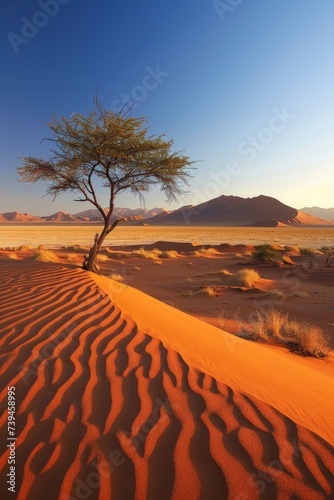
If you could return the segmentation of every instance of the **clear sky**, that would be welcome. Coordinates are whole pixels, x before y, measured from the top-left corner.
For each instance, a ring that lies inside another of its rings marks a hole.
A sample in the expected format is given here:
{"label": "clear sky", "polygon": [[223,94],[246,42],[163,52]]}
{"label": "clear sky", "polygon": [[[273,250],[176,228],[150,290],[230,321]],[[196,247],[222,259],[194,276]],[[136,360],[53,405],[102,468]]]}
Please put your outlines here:
{"label": "clear sky", "polygon": [[[184,0],[164,2],[160,0],[94,0],[11,0],[0,5],[1,66],[0,179],[1,187],[0,212],[17,210],[39,215],[47,215],[61,209],[73,213],[91,207],[71,201],[74,195],[63,196],[54,202],[43,196],[44,184],[34,186],[17,182],[16,168],[21,164],[19,155],[44,156],[48,151],[48,144],[39,142],[48,134],[48,129],[40,120],[47,121],[54,112],[68,116],[74,111],[85,112],[98,88],[108,107],[118,108],[129,97],[142,99],[134,111],[135,116],[146,116],[153,132],[175,140],[175,147],[198,161],[190,195],[180,203],[195,204],[223,194],[249,197],[266,194],[296,208],[315,205],[323,207],[334,206],[333,168],[334,152],[334,4],[333,0]],[[157,189],[146,196],[146,207],[167,206],[164,198]],[[117,206],[138,207],[140,202],[129,194],[117,199]]]}

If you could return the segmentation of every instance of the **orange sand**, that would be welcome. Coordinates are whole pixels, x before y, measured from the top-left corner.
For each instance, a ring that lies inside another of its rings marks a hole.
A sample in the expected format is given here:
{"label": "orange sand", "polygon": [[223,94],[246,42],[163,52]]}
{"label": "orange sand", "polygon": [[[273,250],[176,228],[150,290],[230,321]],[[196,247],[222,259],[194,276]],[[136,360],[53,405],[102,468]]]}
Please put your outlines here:
{"label": "orange sand", "polygon": [[[281,499],[300,498],[305,500],[330,498],[334,494],[333,427],[333,355],[327,360],[303,359],[277,348],[247,342],[185,314],[125,285],[66,266],[26,261],[8,261],[0,265],[1,334],[0,341],[1,405],[6,408],[7,386],[15,385],[17,397],[16,420],[16,479],[18,500],[61,499],[128,500],[133,499],[214,500]],[[8,470],[6,410],[0,419],[0,478],[4,486]],[[16,498],[2,485],[3,498]]]}

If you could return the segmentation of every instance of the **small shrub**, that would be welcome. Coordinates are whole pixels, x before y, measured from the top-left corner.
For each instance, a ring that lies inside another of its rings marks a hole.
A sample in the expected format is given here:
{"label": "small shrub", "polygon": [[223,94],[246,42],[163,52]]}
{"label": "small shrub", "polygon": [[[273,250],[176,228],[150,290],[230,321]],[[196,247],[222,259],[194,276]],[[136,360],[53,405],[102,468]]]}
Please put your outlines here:
{"label": "small shrub", "polygon": [[327,357],[330,350],[326,336],[320,327],[306,323],[299,323],[295,321],[290,321],[287,314],[282,313],[281,311],[270,310],[265,312],[257,311],[257,319],[250,325],[243,329],[242,334],[243,338],[249,338],[252,340],[264,340],[270,343],[281,344],[286,346],[294,353],[303,356],[310,356],[320,358]]}
{"label": "small shrub", "polygon": [[28,251],[33,250],[33,246],[31,245],[20,245],[18,248],[19,251]]}
{"label": "small shrub", "polygon": [[40,251],[34,254],[33,254],[31,258],[36,261],[43,262],[49,262],[58,263],[62,262],[60,260],[54,252],[49,250],[40,250]]}
{"label": "small shrub", "polygon": [[204,256],[217,255],[218,253],[216,249],[210,247],[208,248],[202,248],[194,252],[193,251],[193,255],[198,256]]}
{"label": "small shrub", "polygon": [[271,310],[264,313],[258,311],[258,317],[256,321],[252,326],[253,332],[256,337],[262,339],[267,340],[276,340],[281,338],[280,332],[283,325],[287,320],[288,316],[287,314],[284,314],[279,311]]}
{"label": "small shrub", "polygon": [[203,286],[199,291],[199,295],[205,296],[212,297],[216,296],[217,293],[213,287],[209,286]]}
{"label": "small shrub", "polygon": [[260,279],[260,274],[259,276],[258,272],[253,269],[241,269],[235,274],[230,278],[230,283],[235,286],[241,286],[252,287],[256,281]]}
{"label": "small shrub", "polygon": [[325,255],[325,267],[333,267],[334,265],[334,246],[330,247],[323,247],[320,249],[321,253]]}
{"label": "small shrub", "polygon": [[150,250],[145,250],[143,247],[138,250],[133,251],[133,255],[137,255],[143,258],[153,260],[157,260],[159,256],[160,250],[156,249]]}
{"label": "small shrub", "polygon": [[290,346],[290,350],[295,353],[304,357],[309,356],[320,358],[326,357],[330,350],[326,337],[320,327],[304,323],[298,323],[294,321],[288,321],[283,326],[283,334],[288,340],[288,345]]}
{"label": "small shrub", "polygon": [[213,297],[217,296],[218,292],[214,287],[210,286],[203,286],[196,290],[189,290],[183,293],[184,296],[194,297],[195,296],[200,296]]}
{"label": "small shrub", "polygon": [[254,252],[252,252],[252,258],[256,260],[262,262],[274,261],[280,258],[280,253],[271,246],[272,245],[266,244],[262,244],[264,245],[258,245],[254,247]]}

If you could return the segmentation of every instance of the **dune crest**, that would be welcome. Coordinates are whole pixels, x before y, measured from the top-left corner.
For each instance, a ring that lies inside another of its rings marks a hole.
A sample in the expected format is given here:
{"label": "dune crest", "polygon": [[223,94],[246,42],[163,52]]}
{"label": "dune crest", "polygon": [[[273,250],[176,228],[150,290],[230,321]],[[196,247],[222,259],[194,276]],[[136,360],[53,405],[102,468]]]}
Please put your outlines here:
{"label": "dune crest", "polygon": [[[216,362],[207,371],[198,369],[199,360],[205,368],[210,351],[193,355],[194,364],[190,363],[190,351],[199,348],[196,344],[185,346],[190,334],[179,341],[174,309],[165,309],[162,304],[130,288],[100,277],[96,278],[79,269],[45,263],[8,261],[0,266],[1,330],[1,403],[6,401],[7,385],[15,385],[17,394],[17,499],[24,500],[40,498],[57,499],[174,499],[186,498],[235,499],[285,498],[322,499],[334,493],[332,446],[321,437],[284,415],[276,408],[211,376]],[[6,481],[8,453],[1,438],[0,469],[1,480]],[[221,332],[197,321],[203,330],[191,332],[194,338],[208,335],[207,340]],[[222,342],[220,374],[224,373],[227,348]],[[184,331],[195,326],[190,317],[183,315]],[[0,418],[1,436],[6,434],[6,413]],[[162,319],[172,341],[163,339]],[[305,360],[293,360],[301,371]],[[318,387],[322,384],[324,374],[320,369]],[[234,374],[240,369],[236,355]],[[308,417],[316,421],[319,416],[316,412]],[[232,383],[227,360],[226,369]],[[134,307],[138,296],[142,301]],[[154,325],[160,314],[161,321]],[[244,380],[240,376],[240,389]]]}

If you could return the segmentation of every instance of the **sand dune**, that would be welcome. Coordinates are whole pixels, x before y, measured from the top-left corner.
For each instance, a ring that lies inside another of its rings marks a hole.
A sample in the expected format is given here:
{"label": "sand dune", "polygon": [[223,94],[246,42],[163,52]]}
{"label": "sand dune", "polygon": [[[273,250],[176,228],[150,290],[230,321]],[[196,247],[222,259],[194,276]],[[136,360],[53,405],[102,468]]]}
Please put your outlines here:
{"label": "sand dune", "polygon": [[[18,500],[55,499],[143,500],[148,499],[230,499],[234,500],[287,498],[318,499],[330,498],[334,491],[333,440],[330,433],[330,399],[332,388],[333,362],[298,359],[278,349],[250,344],[188,316],[124,285],[90,275],[79,269],[46,263],[7,261],[0,266],[1,332],[1,404],[6,407],[7,385],[15,385],[17,396],[17,496]],[[0,465],[2,485],[6,482],[8,452],[6,446],[6,411],[0,419]],[[283,394],[280,379],[287,379],[293,369],[295,374]],[[6,499],[14,496],[2,487]]]}
{"label": "sand dune", "polygon": [[212,225],[231,226],[247,226],[270,227],[298,225],[313,225],[318,226],[331,225],[333,222],[318,219],[289,206],[272,197],[262,195],[251,198],[244,198],[236,196],[222,195],[218,197],[193,206],[189,205],[181,208],[163,217],[155,217],[144,220],[146,224],[159,225],[197,225],[208,226]]}

